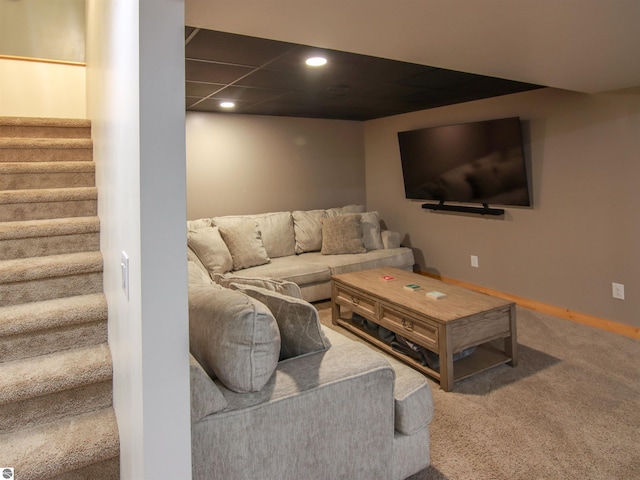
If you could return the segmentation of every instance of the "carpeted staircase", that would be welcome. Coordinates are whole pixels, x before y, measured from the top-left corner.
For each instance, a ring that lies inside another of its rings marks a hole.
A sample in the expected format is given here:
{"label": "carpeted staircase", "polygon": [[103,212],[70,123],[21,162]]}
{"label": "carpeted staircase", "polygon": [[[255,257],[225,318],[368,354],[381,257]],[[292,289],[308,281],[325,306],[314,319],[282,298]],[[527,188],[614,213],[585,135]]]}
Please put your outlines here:
{"label": "carpeted staircase", "polygon": [[90,123],[84,120],[0,117],[0,467],[14,467],[16,479],[101,480],[119,479],[119,437],[112,404],[112,363],[107,340],[107,308],[102,285],[102,258],[99,248],[99,226]]}

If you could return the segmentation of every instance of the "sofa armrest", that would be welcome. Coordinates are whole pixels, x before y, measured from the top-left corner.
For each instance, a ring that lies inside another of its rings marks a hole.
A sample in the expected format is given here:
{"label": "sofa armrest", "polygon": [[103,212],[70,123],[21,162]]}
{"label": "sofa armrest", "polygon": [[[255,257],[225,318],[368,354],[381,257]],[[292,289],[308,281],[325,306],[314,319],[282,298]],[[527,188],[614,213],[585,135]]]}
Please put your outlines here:
{"label": "sofa armrest", "polygon": [[382,230],[381,235],[382,241],[385,249],[391,249],[400,247],[400,235],[398,232],[387,230]]}
{"label": "sofa armrest", "polygon": [[190,381],[191,403],[191,422],[192,424],[209,415],[223,410],[227,406],[227,402],[219,389],[202,367],[192,355],[190,355]]}
{"label": "sofa armrest", "polygon": [[218,385],[229,404],[224,411],[205,417],[192,427],[193,480],[212,478],[277,478],[283,480],[307,479],[312,471],[315,478],[355,478],[388,479],[391,475],[390,459],[392,454],[394,430],[394,406],[393,393],[395,374],[387,360],[366,346],[354,343],[281,361],[271,379],[260,392],[238,394]]}

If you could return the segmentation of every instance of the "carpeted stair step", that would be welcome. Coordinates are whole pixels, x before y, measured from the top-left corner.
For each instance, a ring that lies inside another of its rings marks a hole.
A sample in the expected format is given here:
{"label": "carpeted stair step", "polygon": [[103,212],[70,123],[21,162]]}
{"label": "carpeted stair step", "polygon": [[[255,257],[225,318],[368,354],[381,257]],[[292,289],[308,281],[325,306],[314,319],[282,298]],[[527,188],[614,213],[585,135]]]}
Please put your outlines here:
{"label": "carpeted stair step", "polygon": [[78,188],[66,188],[30,190],[16,190],[0,191],[0,222],[45,219],[86,216],[97,216],[97,189],[93,187],[80,187]]}
{"label": "carpeted stair step", "polygon": [[75,470],[66,472],[58,476],[51,477],[47,480],[120,480],[120,470],[119,455],[106,460],[88,465],[88,466]]}
{"label": "carpeted stair step", "polygon": [[91,124],[90,120],[84,119],[67,119],[35,117],[13,117],[0,117],[0,137],[44,138],[91,138]]}
{"label": "carpeted stair step", "polygon": [[22,304],[26,303],[102,292],[102,256],[100,252],[85,252],[79,253],[54,255],[45,257],[38,257],[0,261],[0,297],[4,306]]}
{"label": "carpeted stair step", "polygon": [[23,359],[70,349],[96,345],[107,342],[107,305],[103,293],[92,294],[0,307],[0,363]]}
{"label": "carpeted stair step", "polygon": [[[99,410],[81,415],[65,418],[49,424],[45,424],[13,434],[0,435],[0,457],[5,465],[14,466],[16,479],[23,480],[36,480],[56,478],[61,479],[83,478],[72,476],[80,469],[90,472],[88,466],[108,461],[119,456],[119,441],[115,415],[112,407]],[[102,479],[97,477],[83,477],[86,478]]]}
{"label": "carpeted stair step", "polygon": [[0,435],[21,429],[31,428],[39,423],[48,423],[70,415],[76,415],[107,407],[112,405],[112,363],[108,344],[104,343],[99,345],[74,349],[0,364]]}
{"label": "carpeted stair step", "polygon": [[10,222],[0,222],[0,260],[4,260],[71,253],[94,251],[99,250],[99,231],[100,225],[98,216],[91,217],[76,217]]}
{"label": "carpeted stair step", "polygon": [[93,144],[91,139],[63,138],[0,138],[0,162],[44,162],[67,161],[92,161],[93,155]]}
{"label": "carpeted stair step", "polygon": [[93,162],[81,161],[83,162],[0,162],[0,190],[15,190],[84,187],[91,187],[95,185],[95,166]]}

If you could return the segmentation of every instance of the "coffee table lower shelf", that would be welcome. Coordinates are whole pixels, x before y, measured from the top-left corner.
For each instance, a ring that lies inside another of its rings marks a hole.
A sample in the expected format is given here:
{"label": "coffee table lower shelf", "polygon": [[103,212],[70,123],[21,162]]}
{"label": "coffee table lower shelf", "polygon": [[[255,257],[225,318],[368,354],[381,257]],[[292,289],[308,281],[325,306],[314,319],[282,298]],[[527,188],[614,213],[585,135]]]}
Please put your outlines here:
{"label": "coffee table lower shelf", "polygon": [[[453,376],[454,382],[461,380],[494,367],[511,362],[512,358],[503,351],[488,342],[477,346],[477,349],[469,356],[454,362]],[[392,348],[391,345],[368,333],[365,328],[354,324],[350,321],[342,318],[337,318],[337,324],[346,329],[389,354],[395,357],[419,371],[439,381],[440,381],[440,372],[424,365],[410,357],[399,352]]]}

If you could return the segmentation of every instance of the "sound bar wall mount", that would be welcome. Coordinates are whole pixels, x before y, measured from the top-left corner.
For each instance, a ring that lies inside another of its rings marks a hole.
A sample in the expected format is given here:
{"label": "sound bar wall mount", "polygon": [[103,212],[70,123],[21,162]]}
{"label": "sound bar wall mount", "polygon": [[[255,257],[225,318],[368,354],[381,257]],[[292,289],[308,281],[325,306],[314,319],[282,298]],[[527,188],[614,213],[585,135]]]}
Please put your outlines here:
{"label": "sound bar wall mount", "polygon": [[422,205],[423,209],[438,211],[444,211],[468,213],[484,215],[499,216],[505,214],[505,209],[491,208],[484,202],[482,207],[478,207],[458,205],[446,205],[443,200],[438,203],[426,203]]}

